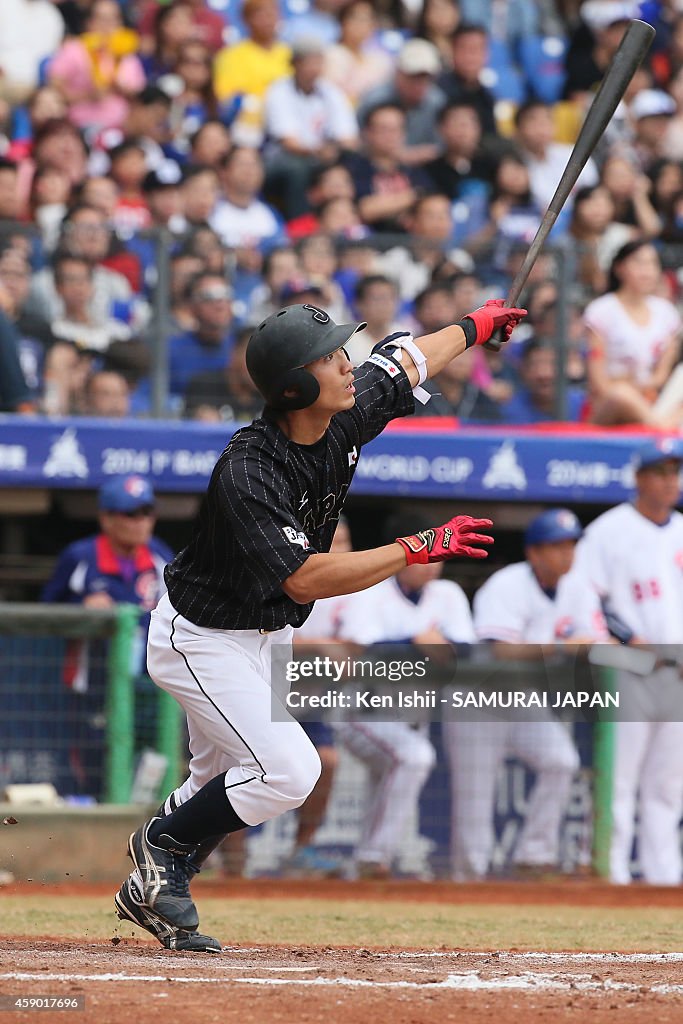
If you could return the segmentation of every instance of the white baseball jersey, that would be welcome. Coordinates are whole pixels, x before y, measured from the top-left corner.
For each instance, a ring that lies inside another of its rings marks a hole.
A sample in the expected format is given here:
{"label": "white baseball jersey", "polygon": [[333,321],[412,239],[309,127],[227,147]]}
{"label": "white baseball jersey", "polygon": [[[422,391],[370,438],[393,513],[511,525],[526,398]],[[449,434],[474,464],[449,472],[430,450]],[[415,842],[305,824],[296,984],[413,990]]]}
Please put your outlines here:
{"label": "white baseball jersey", "polygon": [[589,303],[584,314],[585,323],[604,339],[607,372],[610,377],[633,377],[641,384],[646,383],[656,363],[681,327],[681,318],[675,306],[666,299],[656,296],[648,296],[646,301],[650,312],[650,318],[647,324],[636,323],[628,314],[625,308],[614,293],[609,293]]}
{"label": "white baseball jersey", "polygon": [[344,610],[359,594],[334,596],[316,601],[308,618],[294,633],[294,640],[295,644],[298,638],[302,640],[327,639],[338,639],[340,631]]}
{"label": "white baseball jersey", "polygon": [[560,579],[554,598],[550,597],[541,587],[529,564],[523,562],[508,566],[494,573],[478,591],[474,601],[474,620],[477,637],[481,640],[494,640],[512,643],[550,643],[579,638],[606,639],[606,631],[598,595],[585,576],[575,568]]}
{"label": "white baseball jersey", "polygon": [[600,595],[609,596],[612,609],[638,637],[651,643],[676,644],[683,642],[683,515],[674,510],[666,525],[659,526],[640,514],[631,503],[623,503],[600,516],[589,526],[578,548],[577,558],[582,569],[590,578]]}
{"label": "white baseball jersey", "polygon": [[393,577],[355,595],[356,600],[344,607],[341,618],[340,637],[365,645],[383,642],[407,641],[431,628],[436,628],[451,642],[472,643],[476,641],[469,604],[461,587],[453,581],[439,579],[428,582],[420,593],[417,603],[406,596]]}

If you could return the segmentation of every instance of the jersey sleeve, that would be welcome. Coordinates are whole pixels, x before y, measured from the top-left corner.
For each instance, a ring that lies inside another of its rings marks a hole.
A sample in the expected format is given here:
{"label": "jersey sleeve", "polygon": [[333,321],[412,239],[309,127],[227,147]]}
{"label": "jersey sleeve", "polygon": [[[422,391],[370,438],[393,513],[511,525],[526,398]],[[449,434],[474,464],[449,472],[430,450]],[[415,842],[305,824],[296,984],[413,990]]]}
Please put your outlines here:
{"label": "jersey sleeve", "polygon": [[440,586],[440,597],[444,611],[442,621],[442,631],[444,636],[453,643],[471,644],[476,642],[477,638],[468,599],[460,586],[454,581],[439,581],[447,586]]}
{"label": "jersey sleeve", "polygon": [[474,600],[474,623],[476,634],[479,640],[492,640],[513,643],[524,643],[525,627],[523,610],[519,592],[509,579],[497,573],[492,576],[477,593]]}
{"label": "jersey sleeve", "polygon": [[366,646],[379,642],[385,637],[380,615],[378,613],[378,606],[381,602],[381,596],[383,585],[381,583],[363,591],[349,595],[340,612],[337,635],[340,639]]}
{"label": "jersey sleeve", "polygon": [[356,369],[354,379],[356,391],[356,400],[353,409],[339,415],[351,417],[357,429],[359,443],[363,445],[379,435],[392,419],[412,414],[415,409],[415,402],[410,381],[401,363],[384,351],[376,351]]}
{"label": "jersey sleeve", "polygon": [[72,545],[64,550],[59,557],[51,577],[42,591],[41,600],[47,603],[65,603],[74,601],[74,593],[70,587],[70,580],[78,564],[78,556]]}
{"label": "jersey sleeve", "polygon": [[301,567],[310,555],[316,553],[294,512],[287,494],[278,484],[272,469],[258,461],[258,452],[253,456],[239,451],[221,467],[216,480],[218,497],[236,541],[246,557],[254,574],[258,576],[266,596],[273,596],[280,588],[281,583]]}

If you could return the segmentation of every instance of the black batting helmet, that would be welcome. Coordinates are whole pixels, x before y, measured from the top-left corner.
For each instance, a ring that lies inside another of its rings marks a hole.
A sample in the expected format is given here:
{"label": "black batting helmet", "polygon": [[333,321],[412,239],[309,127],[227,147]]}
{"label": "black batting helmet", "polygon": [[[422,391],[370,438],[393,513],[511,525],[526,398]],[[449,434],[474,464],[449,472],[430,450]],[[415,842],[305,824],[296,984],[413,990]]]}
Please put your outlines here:
{"label": "black batting helmet", "polygon": [[269,406],[284,411],[307,408],[315,402],[320,390],[315,376],[303,368],[308,364],[343,347],[353,334],[365,327],[365,322],[337,325],[324,310],[308,303],[301,305],[292,305],[267,318],[254,331],[248,343],[246,354],[247,369],[252,379]]}

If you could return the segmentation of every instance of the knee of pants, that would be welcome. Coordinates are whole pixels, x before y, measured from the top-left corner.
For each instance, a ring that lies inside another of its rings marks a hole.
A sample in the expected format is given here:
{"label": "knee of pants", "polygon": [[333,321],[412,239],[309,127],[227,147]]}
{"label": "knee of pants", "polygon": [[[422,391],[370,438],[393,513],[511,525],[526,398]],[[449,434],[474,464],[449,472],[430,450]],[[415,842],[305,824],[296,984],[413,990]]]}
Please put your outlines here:
{"label": "knee of pants", "polygon": [[409,748],[399,751],[399,758],[401,765],[410,768],[418,774],[422,774],[426,777],[432,770],[436,762],[436,754],[433,746],[426,738],[417,736]]}
{"label": "knee of pants", "polygon": [[321,762],[317,751],[306,737],[306,744],[302,744],[297,748],[296,757],[287,767],[280,778],[274,781],[282,803],[287,805],[285,809],[294,809],[302,805],[314,788],[321,774]]}

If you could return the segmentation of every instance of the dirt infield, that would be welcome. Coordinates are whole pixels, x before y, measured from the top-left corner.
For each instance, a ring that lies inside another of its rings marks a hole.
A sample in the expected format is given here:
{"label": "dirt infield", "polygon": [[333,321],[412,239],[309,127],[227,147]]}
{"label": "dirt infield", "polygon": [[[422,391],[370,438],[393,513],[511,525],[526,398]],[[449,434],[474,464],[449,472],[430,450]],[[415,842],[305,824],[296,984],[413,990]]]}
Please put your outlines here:
{"label": "dirt infield", "polygon": [[[0,995],[58,997],[84,1000],[84,1011],[43,1011],[40,1019],[145,1024],[153,1019],[244,1024],[281,1021],[293,1024],[324,1021],[330,1024],[371,1021],[381,1024],[432,1024],[437,1021],[456,1021],[468,1024],[567,1021],[679,1024],[683,1016],[683,955],[613,954],[474,953],[463,951],[410,951],[298,947],[226,948],[221,955],[175,954],[128,939],[116,945],[34,941],[0,941]],[[34,1012],[13,1011],[10,1021],[35,1020]]]}
{"label": "dirt infield", "polygon": [[[554,1021],[599,1024],[679,1024],[683,1019],[683,952],[631,951],[642,947],[641,934],[620,953],[592,951],[589,939],[578,953],[537,949],[466,949],[443,944],[429,948],[400,948],[399,943],[383,946],[313,945],[303,925],[301,943],[249,943],[225,945],[222,954],[177,954],[166,951],[129,925],[114,926],[110,909],[103,913],[104,930],[95,938],[60,937],[60,917],[48,919],[50,905],[80,908],[111,895],[109,886],[78,885],[48,886],[26,882],[1,890],[0,905],[25,904],[32,933],[43,923],[50,934],[0,937],[0,1008],[8,997],[85,1000],[83,1010],[41,1010],[43,1021],[69,1020],[107,1024],[147,1024],[162,1017],[170,1023],[190,1021],[194,1024],[318,1024],[438,1024],[451,1021],[461,1024],[548,1024]],[[227,896],[228,911],[250,899],[265,918],[285,898],[296,916],[295,900],[316,899],[319,916],[334,920],[354,900],[413,913],[422,905],[456,906],[458,916],[473,906],[522,923],[543,907],[551,917],[568,906],[604,908],[607,920],[631,906],[638,915],[674,907],[668,948],[683,949],[683,928],[677,914],[683,903],[681,889],[615,888],[593,882],[534,885],[489,884],[474,886],[406,884],[253,881],[197,882],[196,895],[207,911]],[[12,1009],[11,1016],[0,1011],[0,1022],[35,1021],[35,1010]]]}

